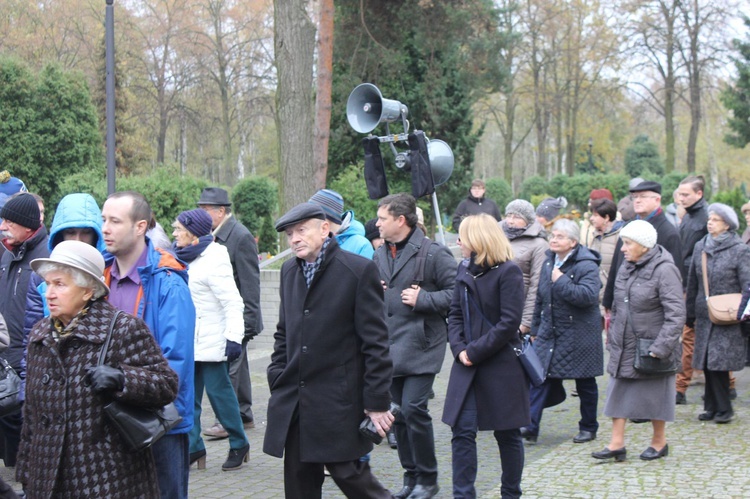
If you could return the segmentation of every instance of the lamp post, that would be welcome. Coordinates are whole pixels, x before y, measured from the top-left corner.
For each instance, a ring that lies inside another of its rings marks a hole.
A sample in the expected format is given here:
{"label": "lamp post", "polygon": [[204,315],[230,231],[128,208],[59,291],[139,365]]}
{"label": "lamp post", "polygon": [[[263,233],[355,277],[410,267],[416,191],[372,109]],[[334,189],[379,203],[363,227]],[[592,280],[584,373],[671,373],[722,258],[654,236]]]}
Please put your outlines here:
{"label": "lamp post", "polygon": [[588,169],[589,173],[594,173],[594,169],[592,152],[593,144],[593,138],[591,137],[589,138],[588,147]]}
{"label": "lamp post", "polygon": [[105,108],[106,118],[106,149],[107,171],[107,189],[109,195],[115,192],[115,174],[116,170],[115,157],[115,150],[116,146],[115,137],[115,68],[114,45],[114,23],[113,0],[106,0],[105,21],[105,49],[106,53],[105,58],[106,80],[105,84],[106,98],[106,104]]}

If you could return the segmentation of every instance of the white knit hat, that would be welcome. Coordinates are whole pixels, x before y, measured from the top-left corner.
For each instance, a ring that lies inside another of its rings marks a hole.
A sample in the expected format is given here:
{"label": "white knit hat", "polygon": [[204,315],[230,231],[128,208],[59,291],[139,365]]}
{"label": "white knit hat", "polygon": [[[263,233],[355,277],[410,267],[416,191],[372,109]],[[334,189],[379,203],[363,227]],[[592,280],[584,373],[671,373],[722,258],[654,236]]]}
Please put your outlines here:
{"label": "white knit hat", "polygon": [[643,220],[634,220],[627,224],[620,232],[620,237],[629,239],[649,249],[654,247],[657,242],[657,231],[650,223]]}

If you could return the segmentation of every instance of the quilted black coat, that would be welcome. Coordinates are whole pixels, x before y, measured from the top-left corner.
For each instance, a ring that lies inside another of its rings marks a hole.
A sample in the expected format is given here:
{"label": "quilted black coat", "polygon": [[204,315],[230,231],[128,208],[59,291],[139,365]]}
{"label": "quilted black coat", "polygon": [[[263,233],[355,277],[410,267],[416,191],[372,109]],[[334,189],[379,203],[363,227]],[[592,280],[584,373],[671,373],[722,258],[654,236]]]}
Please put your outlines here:
{"label": "quilted black coat", "polygon": [[603,374],[603,358],[602,321],[598,306],[599,291],[601,286],[599,275],[600,258],[597,253],[577,244],[570,256],[560,269],[564,273],[554,284],[551,279],[555,256],[552,251],[547,251],[548,258],[541,271],[531,335],[537,336],[533,346],[541,361],[547,368],[548,378],[570,379],[596,377]]}
{"label": "quilted black coat", "polygon": [[[29,498],[159,498],[159,491],[154,462],[150,449],[137,453],[128,453],[120,436],[103,413],[103,406],[109,402],[109,395],[93,393],[86,376],[87,368],[95,366],[115,309],[105,301],[99,300],[93,304],[74,330],[57,342],[53,337],[50,319],[46,318],[36,324],[29,336],[26,399],[16,475],[17,481],[22,482]],[[122,369],[125,376],[124,390],[114,393],[114,398],[133,405],[148,407],[159,407],[175,400],[178,380],[144,322],[127,314],[121,314],[117,320],[105,364]]]}

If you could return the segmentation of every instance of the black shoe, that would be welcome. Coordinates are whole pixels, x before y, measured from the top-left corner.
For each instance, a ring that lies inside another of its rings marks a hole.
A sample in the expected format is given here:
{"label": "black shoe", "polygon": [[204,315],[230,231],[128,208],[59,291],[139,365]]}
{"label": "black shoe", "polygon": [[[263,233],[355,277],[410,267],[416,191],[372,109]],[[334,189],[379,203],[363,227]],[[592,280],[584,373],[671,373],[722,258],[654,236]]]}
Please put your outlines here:
{"label": "black shoe", "polygon": [[736,389],[730,389],[729,392],[729,399],[732,400],[736,400],[737,396],[737,392]]}
{"label": "black shoe", "polygon": [[647,423],[651,421],[650,419],[641,419],[631,418],[630,421],[635,424],[640,424]]}
{"label": "black shoe", "polygon": [[668,456],[668,450],[669,452],[668,444],[665,445],[660,451],[656,451],[653,447],[649,446],[640,456],[640,459],[645,460],[653,460]]}
{"label": "black shoe", "polygon": [[190,453],[189,458],[190,462],[190,466],[197,463],[197,469],[205,469],[206,465],[206,451],[207,450],[203,449],[198,451]]}
{"label": "black shoe", "polygon": [[395,499],[405,499],[411,494],[413,490],[413,486],[405,485],[404,484],[403,488],[392,496]]}
{"label": "black shoe", "polygon": [[619,448],[621,449],[611,450],[606,447],[602,450],[597,452],[592,452],[591,456],[596,459],[600,459],[602,460],[607,459],[614,458],[616,462],[621,462],[626,460],[626,454],[627,452],[625,447]]}
{"label": "black shoe", "polygon": [[438,484],[428,485],[417,484],[414,488],[412,492],[407,499],[429,499],[438,494],[439,488]]}
{"label": "black shoe", "polygon": [[715,416],[715,412],[711,411],[707,411],[703,413],[701,413],[697,418],[701,421],[709,421],[713,420]]}
{"label": "black shoe", "polygon": [[397,449],[398,445],[397,444],[397,440],[395,434],[392,430],[391,430],[386,433],[388,443],[391,449]]}
{"label": "black shoe", "polygon": [[595,440],[596,438],[596,432],[581,430],[573,439],[573,443],[583,443]]}
{"label": "black shoe", "polygon": [[683,405],[687,404],[686,396],[685,393],[680,392],[676,392],[676,405]]}
{"label": "black shoe", "polygon": [[232,449],[230,448],[227,459],[222,466],[222,470],[225,471],[235,470],[240,468],[244,462],[249,462],[249,444],[246,444],[245,446],[239,449]]}
{"label": "black shoe", "polygon": [[538,435],[536,434],[532,434],[527,428],[523,427],[520,430],[521,437],[527,442],[535,444],[537,441]]}
{"label": "black shoe", "polygon": [[726,424],[730,422],[733,418],[734,414],[733,410],[728,410],[730,411],[717,412],[714,417],[714,422],[718,424]]}

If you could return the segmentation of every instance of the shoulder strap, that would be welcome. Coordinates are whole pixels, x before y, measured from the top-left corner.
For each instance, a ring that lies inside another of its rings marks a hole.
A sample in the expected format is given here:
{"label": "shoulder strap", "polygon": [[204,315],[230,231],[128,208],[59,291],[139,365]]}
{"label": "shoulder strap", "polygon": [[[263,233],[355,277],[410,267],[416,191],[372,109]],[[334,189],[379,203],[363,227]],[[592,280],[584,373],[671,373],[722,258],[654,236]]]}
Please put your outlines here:
{"label": "shoulder strap", "polygon": [[114,315],[109,326],[106,338],[102,347],[100,351],[97,366],[103,365],[111,340],[112,333],[117,319],[121,313],[121,311],[117,310]]}
{"label": "shoulder strap", "polygon": [[704,293],[706,297],[710,296],[708,280],[707,273],[707,255],[705,251],[703,251],[701,256],[702,270],[703,275],[702,276],[704,288]]}
{"label": "shoulder strap", "polygon": [[432,242],[428,237],[424,237],[416,257],[416,261],[417,269],[413,281],[417,285],[421,284],[424,280],[424,273],[427,257]]}

